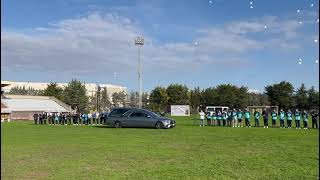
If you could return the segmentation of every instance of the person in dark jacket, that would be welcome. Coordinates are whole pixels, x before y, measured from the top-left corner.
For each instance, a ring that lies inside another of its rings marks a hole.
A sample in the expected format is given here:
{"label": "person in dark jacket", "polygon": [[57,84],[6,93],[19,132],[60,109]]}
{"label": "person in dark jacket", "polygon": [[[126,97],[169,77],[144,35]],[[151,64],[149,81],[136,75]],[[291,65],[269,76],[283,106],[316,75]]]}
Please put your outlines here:
{"label": "person in dark jacket", "polygon": [[312,127],[313,129],[315,125],[317,129],[318,127],[318,112],[314,110],[313,110],[311,114],[312,118]]}
{"label": "person in dark jacket", "polygon": [[34,119],[34,123],[37,124],[38,124],[38,114],[36,113],[33,115]]}
{"label": "person in dark jacket", "polygon": [[265,107],[262,113],[262,114],[264,121],[264,128],[268,128],[268,112],[266,108]]}

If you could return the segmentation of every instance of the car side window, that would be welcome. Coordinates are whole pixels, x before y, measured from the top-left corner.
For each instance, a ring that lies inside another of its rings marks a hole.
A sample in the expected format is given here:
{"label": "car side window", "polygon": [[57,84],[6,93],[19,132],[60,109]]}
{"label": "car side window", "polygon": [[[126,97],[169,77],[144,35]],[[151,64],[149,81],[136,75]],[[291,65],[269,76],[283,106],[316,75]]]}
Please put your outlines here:
{"label": "car side window", "polygon": [[148,117],[148,114],[144,113],[141,113],[141,117],[145,117],[144,118]]}
{"label": "car side window", "polygon": [[130,116],[131,117],[141,117],[142,113],[137,112],[133,112]]}

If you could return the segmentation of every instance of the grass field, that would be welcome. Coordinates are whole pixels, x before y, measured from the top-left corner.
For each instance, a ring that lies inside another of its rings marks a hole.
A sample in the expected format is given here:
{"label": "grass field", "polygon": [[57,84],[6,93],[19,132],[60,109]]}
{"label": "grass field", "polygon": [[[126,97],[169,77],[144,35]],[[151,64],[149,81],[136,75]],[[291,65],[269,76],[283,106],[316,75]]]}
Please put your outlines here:
{"label": "grass field", "polygon": [[319,179],[319,130],[312,130],[247,128],[213,127],[202,127],[194,126],[191,118],[180,118],[174,118],[178,123],[176,128],[164,130],[133,128],[126,128],[116,129],[103,127],[81,126],[46,126],[34,125],[30,122],[21,122],[1,123],[1,178],[6,179],[131,179]]}

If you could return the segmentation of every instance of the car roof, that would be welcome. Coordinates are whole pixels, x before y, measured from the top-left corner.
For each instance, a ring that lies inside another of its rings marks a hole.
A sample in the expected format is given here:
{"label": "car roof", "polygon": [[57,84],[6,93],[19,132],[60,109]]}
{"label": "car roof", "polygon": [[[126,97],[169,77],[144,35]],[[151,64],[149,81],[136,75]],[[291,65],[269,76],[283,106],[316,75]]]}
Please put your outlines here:
{"label": "car roof", "polygon": [[120,109],[124,109],[129,110],[140,111],[149,113],[153,113],[152,112],[146,109],[133,107],[116,107],[118,108],[114,108],[111,110]]}

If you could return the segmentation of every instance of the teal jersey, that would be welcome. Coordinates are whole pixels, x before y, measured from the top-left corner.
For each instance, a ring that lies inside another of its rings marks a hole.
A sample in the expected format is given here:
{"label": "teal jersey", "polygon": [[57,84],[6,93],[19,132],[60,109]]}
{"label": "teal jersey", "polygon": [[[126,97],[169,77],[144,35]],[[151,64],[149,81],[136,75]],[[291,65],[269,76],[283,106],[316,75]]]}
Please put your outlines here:
{"label": "teal jersey", "polygon": [[295,115],[295,119],[298,121],[300,121],[301,117],[301,113],[300,112],[296,112]]}
{"label": "teal jersey", "polygon": [[223,113],[222,114],[222,119],[225,120],[229,117],[228,116],[226,112],[225,112]]}
{"label": "teal jersey", "polygon": [[242,119],[243,113],[241,112],[239,112],[237,113],[238,119]]}
{"label": "teal jersey", "polygon": [[292,119],[292,113],[291,112],[287,112],[287,120],[291,121]]}
{"label": "teal jersey", "polygon": [[273,120],[277,120],[277,113],[273,112],[271,113],[272,119]]}
{"label": "teal jersey", "polygon": [[217,116],[217,120],[221,120],[222,119],[221,114],[218,114]]}
{"label": "teal jersey", "polygon": [[250,119],[250,112],[248,111],[246,112],[245,113],[245,117],[246,119]]}
{"label": "teal jersey", "polygon": [[282,111],[280,113],[280,119],[283,120],[285,119],[285,113],[286,112]]}
{"label": "teal jersey", "polygon": [[303,114],[303,119],[304,121],[308,121],[308,114],[306,113]]}
{"label": "teal jersey", "polygon": [[233,117],[236,117],[237,116],[237,112],[235,111],[233,111],[232,114]]}
{"label": "teal jersey", "polygon": [[254,119],[259,119],[260,117],[260,112],[255,112],[254,117],[256,118]]}
{"label": "teal jersey", "polygon": [[216,118],[218,117],[214,114],[212,118],[214,120],[218,119]]}

